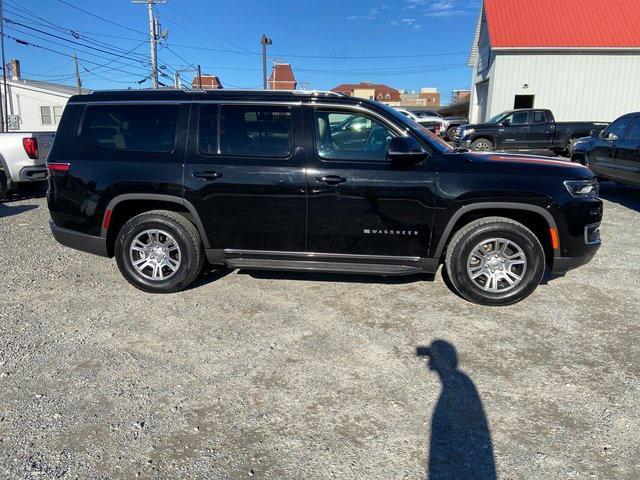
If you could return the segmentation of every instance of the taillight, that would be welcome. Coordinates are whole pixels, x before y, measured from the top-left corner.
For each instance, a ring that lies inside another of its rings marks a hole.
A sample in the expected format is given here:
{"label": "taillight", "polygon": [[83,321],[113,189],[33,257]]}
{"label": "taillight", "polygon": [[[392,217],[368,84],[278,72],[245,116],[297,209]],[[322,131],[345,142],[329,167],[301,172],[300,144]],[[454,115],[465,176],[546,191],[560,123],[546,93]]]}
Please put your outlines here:
{"label": "taillight", "polygon": [[24,138],[22,140],[25,151],[30,159],[38,159],[38,147],[36,138]]}
{"label": "taillight", "polygon": [[68,163],[48,163],[47,165],[47,169],[50,175],[54,172],[66,172],[70,169],[70,164]]}

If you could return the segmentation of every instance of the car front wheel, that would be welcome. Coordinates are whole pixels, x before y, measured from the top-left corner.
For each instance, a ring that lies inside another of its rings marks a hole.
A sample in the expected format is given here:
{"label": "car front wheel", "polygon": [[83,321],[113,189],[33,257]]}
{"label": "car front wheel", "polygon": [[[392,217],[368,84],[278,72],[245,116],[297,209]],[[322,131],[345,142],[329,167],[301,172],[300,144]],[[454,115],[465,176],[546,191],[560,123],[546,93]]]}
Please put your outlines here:
{"label": "car front wheel", "polygon": [[133,217],[122,227],[117,236],[115,246],[115,258],[120,271],[127,281],[141,290],[151,293],[168,293],[180,291],[188,286],[201,272],[204,261],[204,252],[198,230],[188,219],[176,212],[158,210],[144,213]]}
{"label": "car front wheel", "polygon": [[511,219],[500,217],[489,217],[474,221],[464,227],[454,235],[447,250],[446,263],[447,273],[451,284],[460,295],[471,302],[491,306],[509,305],[519,302],[531,294],[539,285],[545,271],[545,256],[543,248],[538,239],[527,227]]}
{"label": "car front wheel", "polygon": [[470,149],[474,151],[489,151],[493,150],[493,142],[487,139],[483,138],[480,138],[473,141],[470,146]]}

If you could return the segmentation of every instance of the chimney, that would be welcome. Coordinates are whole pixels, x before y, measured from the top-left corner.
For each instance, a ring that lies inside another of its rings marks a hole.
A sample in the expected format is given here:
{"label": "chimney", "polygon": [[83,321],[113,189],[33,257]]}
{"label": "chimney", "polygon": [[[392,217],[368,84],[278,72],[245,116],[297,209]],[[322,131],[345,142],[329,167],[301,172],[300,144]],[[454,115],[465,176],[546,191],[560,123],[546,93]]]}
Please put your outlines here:
{"label": "chimney", "polygon": [[20,79],[21,74],[20,69],[20,63],[18,59],[14,59],[10,60],[10,65],[12,77],[10,77],[14,80],[16,80]]}

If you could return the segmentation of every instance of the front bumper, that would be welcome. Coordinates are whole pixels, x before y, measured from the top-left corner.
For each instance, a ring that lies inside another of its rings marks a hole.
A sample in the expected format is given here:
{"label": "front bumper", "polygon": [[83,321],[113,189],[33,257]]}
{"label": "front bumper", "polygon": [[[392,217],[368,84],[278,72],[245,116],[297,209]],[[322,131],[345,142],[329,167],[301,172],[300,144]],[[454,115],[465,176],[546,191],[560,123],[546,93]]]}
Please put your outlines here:
{"label": "front bumper", "polygon": [[553,261],[553,265],[550,271],[554,274],[561,275],[569,271],[580,267],[590,262],[594,258],[595,254],[599,247],[598,245],[591,254],[578,257],[555,257]]}
{"label": "front bumper", "polygon": [[55,239],[61,244],[67,247],[104,257],[109,257],[106,238],[98,237],[85,234],[57,226],[53,221],[50,221],[50,228]]}

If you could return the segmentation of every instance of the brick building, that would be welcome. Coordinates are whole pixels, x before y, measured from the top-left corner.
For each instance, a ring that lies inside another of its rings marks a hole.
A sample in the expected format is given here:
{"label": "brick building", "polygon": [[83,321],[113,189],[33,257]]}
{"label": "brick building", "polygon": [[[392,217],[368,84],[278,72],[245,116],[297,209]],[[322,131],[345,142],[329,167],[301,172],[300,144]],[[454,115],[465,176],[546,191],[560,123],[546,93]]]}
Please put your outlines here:
{"label": "brick building", "polygon": [[223,88],[222,84],[218,76],[209,74],[203,74],[200,79],[201,83],[201,87],[199,87],[199,83],[197,75],[192,79],[192,88],[201,88],[206,90],[213,89],[219,89]]}
{"label": "brick building", "polygon": [[342,84],[332,89],[332,91],[346,95],[374,100],[389,104],[398,105],[401,100],[400,92],[397,90],[384,84],[375,84],[371,82],[361,82],[358,84]]}
{"label": "brick building", "polygon": [[273,66],[268,82],[268,88],[272,90],[295,90],[297,87],[297,83],[291,65],[287,63],[276,63]]}

